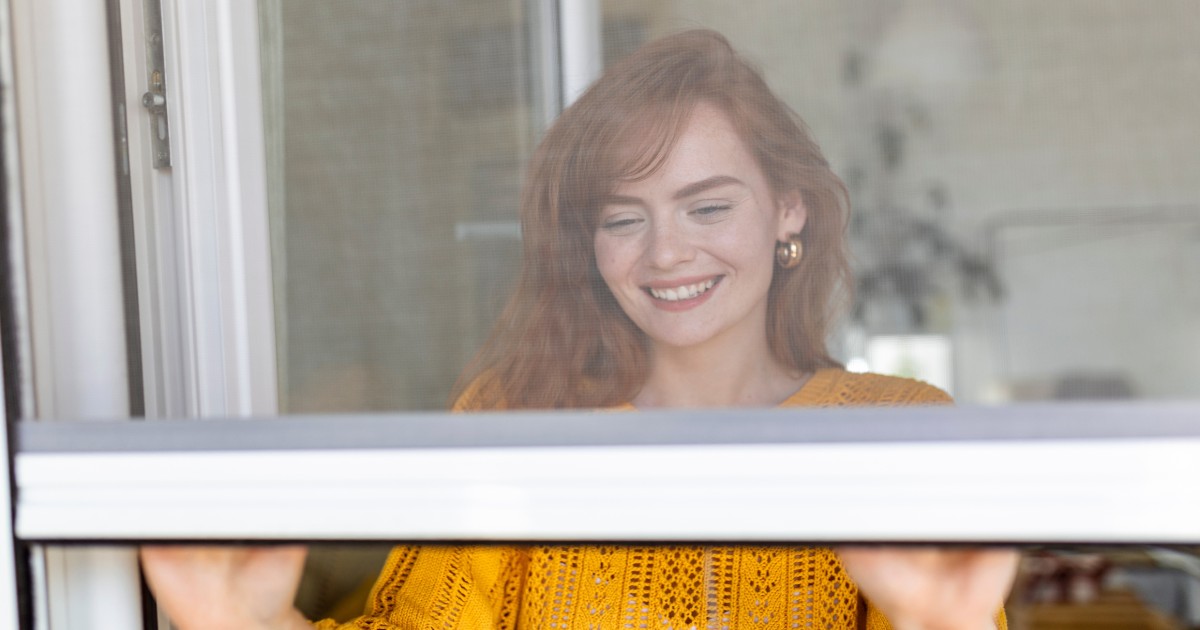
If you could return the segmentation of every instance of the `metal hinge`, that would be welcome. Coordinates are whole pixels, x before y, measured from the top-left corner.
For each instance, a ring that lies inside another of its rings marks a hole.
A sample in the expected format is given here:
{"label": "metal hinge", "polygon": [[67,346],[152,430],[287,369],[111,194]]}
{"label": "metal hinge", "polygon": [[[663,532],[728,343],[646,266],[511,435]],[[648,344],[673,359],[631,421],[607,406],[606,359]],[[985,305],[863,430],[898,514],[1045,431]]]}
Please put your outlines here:
{"label": "metal hinge", "polygon": [[147,48],[147,66],[149,89],[142,97],[142,104],[152,116],[152,147],[154,168],[166,168],[171,166],[170,135],[167,111],[167,95],[165,79],[161,9],[158,0],[146,0],[144,5],[145,9],[145,25]]}

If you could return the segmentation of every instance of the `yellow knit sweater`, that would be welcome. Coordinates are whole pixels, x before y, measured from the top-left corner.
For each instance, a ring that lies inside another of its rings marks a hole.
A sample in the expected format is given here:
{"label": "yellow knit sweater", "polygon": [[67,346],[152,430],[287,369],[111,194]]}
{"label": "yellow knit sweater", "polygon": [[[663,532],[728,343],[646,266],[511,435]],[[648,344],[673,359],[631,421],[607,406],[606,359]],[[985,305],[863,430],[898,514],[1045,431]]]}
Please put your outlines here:
{"label": "yellow knit sweater", "polygon": [[[823,629],[889,629],[888,621],[863,602],[836,555],[827,549],[751,546],[650,545],[500,546],[426,546],[400,546],[393,550],[368,599],[365,615],[342,626],[328,620],[317,624],[321,630],[464,629],[552,629],[574,630],[644,628],[653,630],[818,628]],[[915,405],[948,403],[950,399],[941,391],[918,381],[822,369],[781,406]],[[1002,612],[998,619],[1000,630],[1006,629]],[[471,408],[468,400],[455,408]]]}

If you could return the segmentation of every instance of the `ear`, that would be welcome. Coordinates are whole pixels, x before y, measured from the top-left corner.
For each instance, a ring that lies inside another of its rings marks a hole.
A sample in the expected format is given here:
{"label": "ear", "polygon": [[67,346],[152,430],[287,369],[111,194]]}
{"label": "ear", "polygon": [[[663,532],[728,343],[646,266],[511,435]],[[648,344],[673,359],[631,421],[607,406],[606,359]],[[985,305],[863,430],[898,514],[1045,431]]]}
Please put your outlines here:
{"label": "ear", "polygon": [[802,196],[798,190],[781,196],[777,203],[779,214],[779,230],[777,234],[777,241],[785,241],[789,238],[802,232],[807,218],[807,210],[804,204]]}

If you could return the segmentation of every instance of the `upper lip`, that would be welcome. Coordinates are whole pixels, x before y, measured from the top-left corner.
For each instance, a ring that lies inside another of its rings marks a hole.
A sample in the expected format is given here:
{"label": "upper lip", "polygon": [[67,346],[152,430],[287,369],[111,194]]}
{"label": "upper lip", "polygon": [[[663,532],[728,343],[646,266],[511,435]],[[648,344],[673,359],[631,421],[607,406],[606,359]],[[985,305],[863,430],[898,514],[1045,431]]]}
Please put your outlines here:
{"label": "upper lip", "polygon": [[658,290],[673,289],[681,287],[703,283],[712,280],[718,280],[724,276],[718,274],[712,274],[708,275],[696,276],[665,280],[655,280],[641,285],[645,288]]}

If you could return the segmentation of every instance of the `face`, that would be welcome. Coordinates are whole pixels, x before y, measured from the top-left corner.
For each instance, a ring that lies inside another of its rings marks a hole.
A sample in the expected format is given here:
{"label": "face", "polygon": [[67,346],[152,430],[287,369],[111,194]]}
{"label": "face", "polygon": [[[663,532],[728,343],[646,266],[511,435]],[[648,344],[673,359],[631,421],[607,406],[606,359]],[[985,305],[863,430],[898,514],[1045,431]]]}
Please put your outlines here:
{"label": "face", "polygon": [[775,242],[802,230],[806,214],[797,194],[788,201],[775,199],[760,168],[724,113],[712,105],[698,105],[669,156],[660,169],[642,181],[621,182],[601,207],[594,243],[599,271],[621,308],[657,347],[691,348],[722,341],[765,345],[768,289],[773,275]]}

